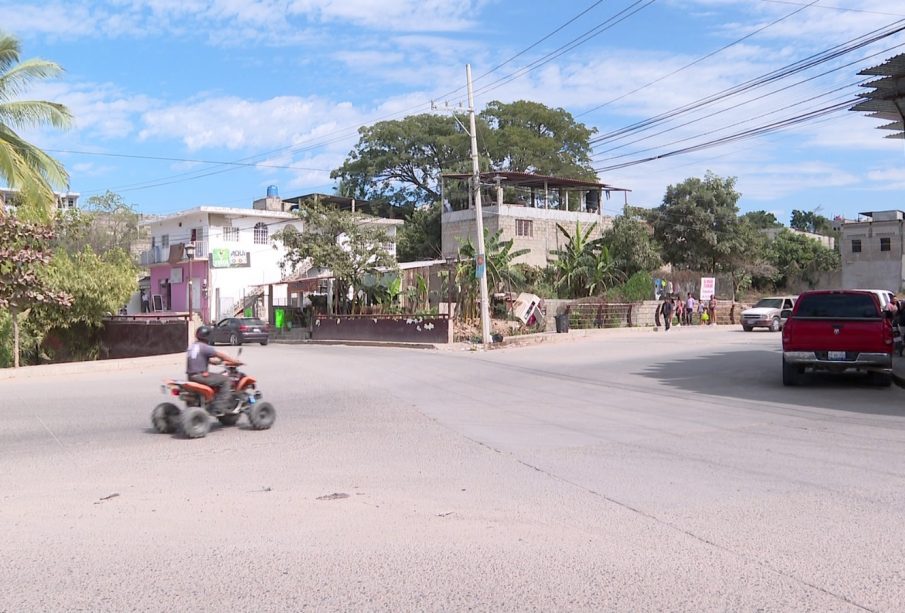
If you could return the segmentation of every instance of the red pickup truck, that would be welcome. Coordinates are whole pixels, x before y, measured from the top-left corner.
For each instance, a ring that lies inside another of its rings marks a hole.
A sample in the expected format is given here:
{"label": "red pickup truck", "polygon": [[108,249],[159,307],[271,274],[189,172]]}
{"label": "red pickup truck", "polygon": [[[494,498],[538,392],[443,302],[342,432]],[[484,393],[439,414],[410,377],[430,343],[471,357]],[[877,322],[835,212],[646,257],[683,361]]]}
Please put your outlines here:
{"label": "red pickup truck", "polygon": [[783,359],[782,368],[783,384],[789,386],[799,384],[806,369],[840,372],[850,370],[867,371],[875,384],[886,386],[890,385],[893,347],[893,332],[890,315],[882,309],[876,296],[872,292],[852,290],[835,290],[831,291],[813,291],[801,293],[782,331]]}

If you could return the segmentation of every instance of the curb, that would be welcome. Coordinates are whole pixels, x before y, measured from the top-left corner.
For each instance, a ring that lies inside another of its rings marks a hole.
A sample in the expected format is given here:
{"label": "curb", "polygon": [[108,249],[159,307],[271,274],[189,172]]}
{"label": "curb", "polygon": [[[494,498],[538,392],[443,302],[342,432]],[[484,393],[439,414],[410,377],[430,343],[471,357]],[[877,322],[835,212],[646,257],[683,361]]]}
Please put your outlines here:
{"label": "curb", "polygon": [[313,340],[307,339],[279,340],[271,339],[270,344],[299,345],[337,345],[352,346],[375,347],[409,348],[414,349],[438,349],[437,345],[430,343],[414,343],[386,341],[366,341],[344,340]]}
{"label": "curb", "polygon": [[176,363],[184,359],[184,351],[179,353],[133,358],[128,358],[101,360],[86,362],[73,362],[54,364],[49,364],[0,369],[0,381],[75,374],[83,374],[97,372],[111,372],[138,369]]}

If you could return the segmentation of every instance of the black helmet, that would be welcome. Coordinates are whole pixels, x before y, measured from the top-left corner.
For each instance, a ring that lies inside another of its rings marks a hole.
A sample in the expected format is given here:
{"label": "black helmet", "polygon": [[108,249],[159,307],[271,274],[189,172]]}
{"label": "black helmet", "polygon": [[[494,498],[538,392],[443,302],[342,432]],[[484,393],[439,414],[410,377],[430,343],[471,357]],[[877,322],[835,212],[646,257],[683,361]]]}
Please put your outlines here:
{"label": "black helmet", "polygon": [[208,342],[210,338],[211,334],[211,329],[207,326],[202,325],[196,329],[195,336],[197,340],[204,342]]}

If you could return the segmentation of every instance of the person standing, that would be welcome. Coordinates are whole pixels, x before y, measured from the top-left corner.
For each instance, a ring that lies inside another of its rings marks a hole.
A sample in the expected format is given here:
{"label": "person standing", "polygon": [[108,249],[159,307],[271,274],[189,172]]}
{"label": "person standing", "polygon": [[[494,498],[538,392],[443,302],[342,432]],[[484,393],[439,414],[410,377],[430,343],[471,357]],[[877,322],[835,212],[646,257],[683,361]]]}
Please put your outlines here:
{"label": "person standing", "polygon": [[693,322],[693,317],[695,310],[696,306],[696,302],[691,292],[688,292],[687,297],[685,304],[686,324],[690,326]]}
{"label": "person standing", "polygon": [[714,325],[716,322],[716,315],[715,313],[717,305],[716,301],[715,296],[711,296],[711,297],[708,303],[709,325]]}

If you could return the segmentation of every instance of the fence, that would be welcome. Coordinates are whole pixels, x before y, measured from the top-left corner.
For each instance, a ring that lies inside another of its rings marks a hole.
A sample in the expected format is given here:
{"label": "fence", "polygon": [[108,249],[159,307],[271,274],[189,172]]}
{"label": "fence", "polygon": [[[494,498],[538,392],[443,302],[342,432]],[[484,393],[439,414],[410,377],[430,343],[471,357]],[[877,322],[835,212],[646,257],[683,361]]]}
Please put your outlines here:
{"label": "fence", "polygon": [[633,323],[633,310],[637,305],[633,303],[621,303],[593,302],[591,303],[573,303],[568,306],[569,312],[569,326],[576,329],[632,327]]}

